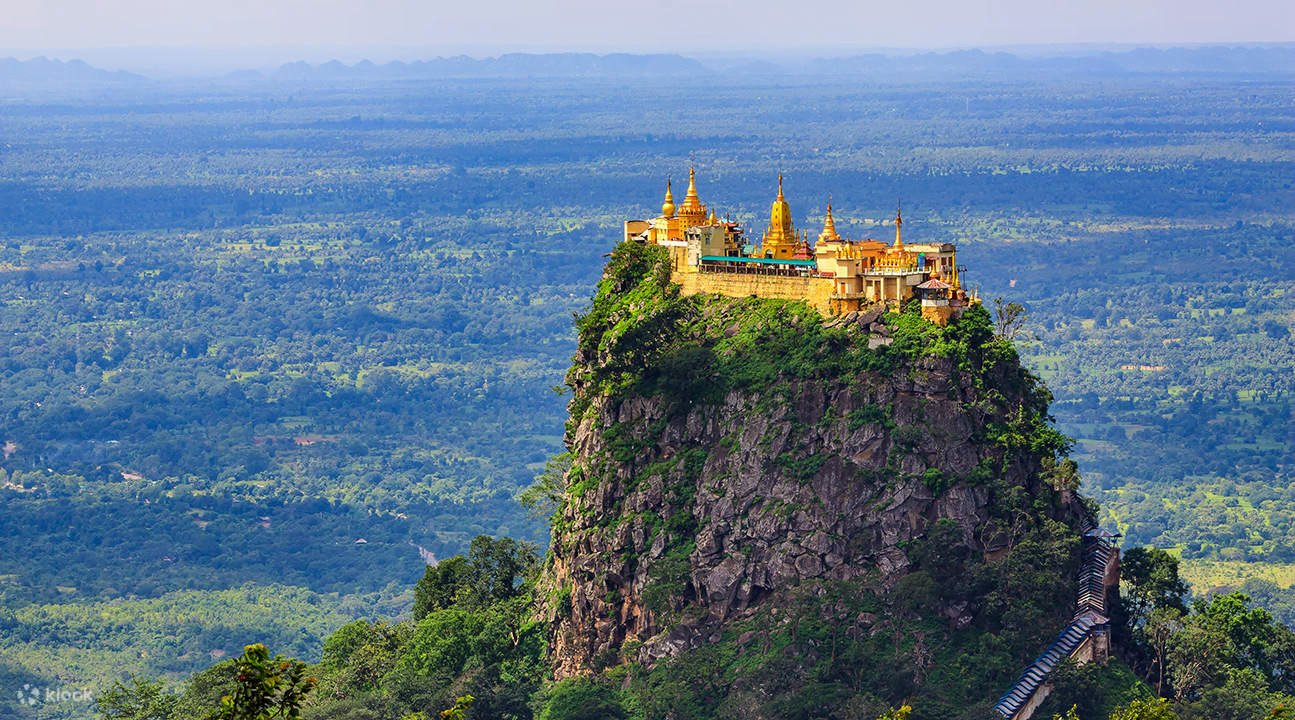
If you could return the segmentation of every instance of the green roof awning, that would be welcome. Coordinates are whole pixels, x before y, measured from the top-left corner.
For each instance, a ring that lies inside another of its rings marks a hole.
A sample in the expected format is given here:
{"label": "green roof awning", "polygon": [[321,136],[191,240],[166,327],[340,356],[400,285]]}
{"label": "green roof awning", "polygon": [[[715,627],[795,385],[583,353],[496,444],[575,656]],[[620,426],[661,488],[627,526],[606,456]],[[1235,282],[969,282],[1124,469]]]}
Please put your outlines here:
{"label": "green roof awning", "polygon": [[780,265],[803,266],[811,267],[816,266],[816,260],[797,260],[793,259],[789,260],[743,257],[731,256],[702,256],[701,261],[728,262],[753,263],[758,264]]}

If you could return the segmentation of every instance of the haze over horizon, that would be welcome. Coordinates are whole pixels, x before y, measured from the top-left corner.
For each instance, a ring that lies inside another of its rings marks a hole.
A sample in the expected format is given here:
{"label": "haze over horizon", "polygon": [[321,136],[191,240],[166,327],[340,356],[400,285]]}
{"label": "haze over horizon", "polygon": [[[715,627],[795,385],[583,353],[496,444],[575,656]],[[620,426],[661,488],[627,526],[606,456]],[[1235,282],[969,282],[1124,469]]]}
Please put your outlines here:
{"label": "haze over horizon", "polygon": [[679,53],[692,56],[839,55],[868,51],[1074,45],[1190,45],[1224,43],[1278,43],[1295,41],[1295,6],[1281,0],[1243,0],[1223,6],[1208,0],[1098,0],[1083,5],[1006,0],[965,3],[946,0],[867,6],[833,0],[796,3],[753,0],[738,11],[730,4],[711,1],[611,6],[589,0],[562,0],[544,4],[510,0],[490,0],[468,4],[425,4],[407,0],[376,0],[372,2],[283,0],[163,4],[147,0],[124,0],[110,4],[84,0],[63,0],[47,3],[8,3],[0,30],[0,54],[78,58],[112,69],[146,70],[151,66],[172,70],[263,67],[294,60],[392,61],[462,54],[481,56],[512,52]]}

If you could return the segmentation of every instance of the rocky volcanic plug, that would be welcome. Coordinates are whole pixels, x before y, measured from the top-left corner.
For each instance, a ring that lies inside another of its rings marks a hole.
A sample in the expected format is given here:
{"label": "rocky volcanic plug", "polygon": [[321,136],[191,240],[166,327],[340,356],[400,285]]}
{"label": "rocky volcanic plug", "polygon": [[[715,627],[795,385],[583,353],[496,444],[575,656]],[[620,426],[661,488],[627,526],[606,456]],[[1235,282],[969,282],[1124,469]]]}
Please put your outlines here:
{"label": "rocky volcanic plug", "polygon": [[[567,437],[572,462],[563,503],[555,516],[551,557],[540,585],[548,595],[541,613],[552,623],[551,653],[558,678],[603,670],[627,662],[650,668],[703,648],[722,647],[757,664],[777,647],[798,658],[780,683],[809,682],[830,658],[881,651],[910,686],[931,682],[943,648],[987,635],[1014,634],[999,650],[1003,677],[985,676],[984,697],[1065,620],[1078,559],[1077,525],[1087,509],[1073,492],[1073,464],[1063,459],[1068,442],[1047,423],[1047,391],[1022,367],[1011,344],[995,337],[988,313],[978,307],[948,328],[936,328],[913,311],[884,313],[880,308],[828,320],[798,303],[754,299],[681,298],[671,289],[655,249],[626,243],[615,252],[589,312],[579,322],[580,344],[567,380],[574,393]],[[832,637],[800,638],[794,615],[809,613],[833,626]],[[1012,609],[1021,592],[1029,594],[1028,610]]]}

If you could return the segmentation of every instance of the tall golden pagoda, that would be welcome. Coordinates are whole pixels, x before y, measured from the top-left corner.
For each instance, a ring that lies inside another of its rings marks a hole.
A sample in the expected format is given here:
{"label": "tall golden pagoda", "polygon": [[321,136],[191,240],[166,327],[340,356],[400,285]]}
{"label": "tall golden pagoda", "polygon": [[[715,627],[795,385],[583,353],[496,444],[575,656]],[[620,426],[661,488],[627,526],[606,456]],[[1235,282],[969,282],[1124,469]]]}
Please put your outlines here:
{"label": "tall golden pagoda", "polygon": [[696,189],[694,168],[690,167],[689,174],[689,184],[683,204],[679,209],[678,213],[683,229],[705,224],[707,219],[706,207],[701,203]]}
{"label": "tall golden pagoda", "polygon": [[798,238],[794,228],[789,205],[786,200],[783,190],[782,173],[778,175],[778,194],[771,207],[771,215],[770,224],[763,237],[759,253],[768,259],[790,259],[797,250]]}

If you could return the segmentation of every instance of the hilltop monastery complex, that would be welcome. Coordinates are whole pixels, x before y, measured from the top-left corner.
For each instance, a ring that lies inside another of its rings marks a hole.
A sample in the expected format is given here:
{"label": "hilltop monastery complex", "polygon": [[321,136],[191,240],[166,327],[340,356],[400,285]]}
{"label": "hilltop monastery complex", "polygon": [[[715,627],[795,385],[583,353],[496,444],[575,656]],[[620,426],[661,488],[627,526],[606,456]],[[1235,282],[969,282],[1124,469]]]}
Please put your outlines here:
{"label": "hilltop monastery complex", "polygon": [[748,241],[740,224],[720,219],[699,200],[694,171],[690,169],[688,189],[683,204],[676,207],[668,180],[661,216],[651,220],[626,220],[624,238],[666,247],[672,264],[672,280],[682,286],[684,294],[710,293],[733,297],[754,296],[805,301],[826,316],[840,315],[876,304],[898,305],[915,297],[921,299],[923,315],[941,326],[979,300],[961,288],[954,243],[903,243],[901,235],[902,219],[897,211],[894,244],[868,239],[853,241],[841,237],[836,231],[830,202],[817,242],[795,229],[779,176],[777,196],[771,207],[770,222],[759,241]]}

